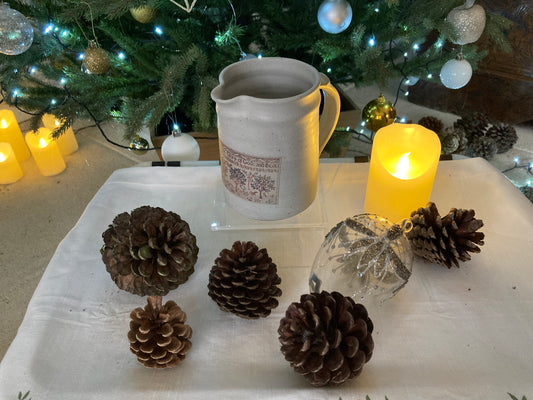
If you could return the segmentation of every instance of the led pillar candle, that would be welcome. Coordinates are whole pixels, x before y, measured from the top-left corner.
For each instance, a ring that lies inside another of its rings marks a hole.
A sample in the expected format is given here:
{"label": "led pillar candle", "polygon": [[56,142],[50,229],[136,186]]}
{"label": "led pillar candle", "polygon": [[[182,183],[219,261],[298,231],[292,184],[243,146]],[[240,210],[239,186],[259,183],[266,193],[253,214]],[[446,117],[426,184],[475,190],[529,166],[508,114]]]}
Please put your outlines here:
{"label": "led pillar candle", "polygon": [[7,184],[15,182],[21,178],[23,174],[16,157],[14,152],[10,143],[4,142],[0,142],[0,184]]}
{"label": "led pillar candle", "polygon": [[25,138],[32,155],[41,173],[46,176],[50,176],[58,174],[66,168],[66,165],[55,141],[50,136],[52,130],[45,128],[40,128],[37,133],[31,131],[26,134]]}
{"label": "led pillar candle", "polygon": [[18,124],[12,111],[7,109],[4,109],[0,111],[0,142],[5,142],[10,143],[13,151],[19,163],[27,159],[31,155],[25,142],[24,138]]}
{"label": "led pillar candle", "polygon": [[[78,150],[78,144],[71,126],[65,130],[63,134],[59,136],[56,140],[56,142],[62,155],[68,155],[73,153]],[[59,127],[61,125],[61,121],[57,119],[54,115],[48,114],[43,114],[42,120],[44,127],[49,129],[52,131]]]}
{"label": "led pillar candle", "polygon": [[365,212],[376,214],[389,219],[394,222],[410,217],[411,212],[427,204],[429,200],[441,150],[440,140],[434,132],[419,125],[411,124],[393,124],[380,129],[376,134],[373,143],[365,199]]}

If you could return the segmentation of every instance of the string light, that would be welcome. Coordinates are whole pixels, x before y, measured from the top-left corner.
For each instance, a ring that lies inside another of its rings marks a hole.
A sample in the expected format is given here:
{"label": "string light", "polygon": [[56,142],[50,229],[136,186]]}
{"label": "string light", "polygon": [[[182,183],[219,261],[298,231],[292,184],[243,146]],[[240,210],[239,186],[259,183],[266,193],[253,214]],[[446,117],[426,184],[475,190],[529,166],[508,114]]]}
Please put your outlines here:
{"label": "string light", "polygon": [[50,24],[48,25],[44,28],[43,33],[46,34],[50,33],[54,28],[53,24]]}
{"label": "string light", "polygon": [[376,44],[375,38],[373,37],[372,37],[368,40],[368,44],[370,47],[374,47]]}
{"label": "string light", "polygon": [[126,57],[125,53],[123,52],[119,52],[118,55],[117,55],[120,60],[124,60]]}
{"label": "string light", "polygon": [[34,66],[33,66],[29,69],[29,73],[32,74],[34,74],[37,70],[38,69]]}
{"label": "string light", "polygon": [[157,26],[155,26],[154,31],[156,34],[161,35],[163,34],[163,31],[161,27]]}
{"label": "string light", "polygon": [[439,40],[435,43],[435,47],[440,48],[444,47],[443,46],[443,42],[440,40]]}
{"label": "string light", "polygon": [[416,43],[412,46],[414,50],[419,50],[419,45]]}
{"label": "string light", "polygon": [[332,71],[331,67],[328,67],[326,71],[327,73],[331,73]]}
{"label": "string light", "polygon": [[428,73],[427,76],[428,79],[432,79],[433,77],[432,73]]}
{"label": "string light", "polygon": [[18,89],[14,89],[12,92],[12,96],[15,97],[19,96],[19,98],[21,94]]}
{"label": "string light", "polygon": [[55,99],[51,99],[50,104],[55,105],[57,102]]}
{"label": "string light", "polygon": [[79,61],[80,60],[83,60],[85,56],[84,57],[84,53],[80,53],[78,56]]}
{"label": "string light", "polygon": [[59,82],[60,82],[61,85],[65,85],[67,83],[67,79],[63,77],[62,77]]}

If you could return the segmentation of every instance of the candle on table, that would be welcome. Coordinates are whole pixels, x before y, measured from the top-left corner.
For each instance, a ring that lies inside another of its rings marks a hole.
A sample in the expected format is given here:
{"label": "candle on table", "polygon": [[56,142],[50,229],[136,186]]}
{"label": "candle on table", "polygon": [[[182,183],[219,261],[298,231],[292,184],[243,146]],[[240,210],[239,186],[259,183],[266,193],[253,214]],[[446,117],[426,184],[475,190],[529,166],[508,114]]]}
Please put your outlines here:
{"label": "candle on table", "polygon": [[46,176],[50,176],[58,174],[66,168],[66,165],[55,141],[50,136],[51,132],[50,129],[45,128],[41,128],[35,133],[32,131],[28,132],[25,137],[26,141],[30,150],[41,173]]}
{"label": "candle on table", "polygon": [[7,184],[15,182],[21,178],[23,174],[14,152],[10,143],[2,142],[0,145],[0,184]]}
{"label": "candle on table", "polygon": [[380,129],[376,134],[373,143],[365,199],[365,212],[376,214],[396,222],[409,217],[412,211],[425,205],[429,200],[441,150],[440,140],[434,132],[419,125],[411,124],[393,124]]}
{"label": "candle on table", "polygon": [[[56,142],[62,155],[68,155],[73,153],[78,150],[78,144],[71,126],[65,130],[63,134],[59,136],[56,140]],[[44,127],[49,129],[52,131],[59,127],[61,125],[61,121],[57,119],[54,115],[48,114],[43,114],[42,120]]]}
{"label": "candle on table", "polygon": [[7,109],[2,109],[0,112],[0,142],[5,142],[10,143],[13,151],[19,163],[27,159],[31,155],[25,142],[24,138],[18,124],[12,111]]}

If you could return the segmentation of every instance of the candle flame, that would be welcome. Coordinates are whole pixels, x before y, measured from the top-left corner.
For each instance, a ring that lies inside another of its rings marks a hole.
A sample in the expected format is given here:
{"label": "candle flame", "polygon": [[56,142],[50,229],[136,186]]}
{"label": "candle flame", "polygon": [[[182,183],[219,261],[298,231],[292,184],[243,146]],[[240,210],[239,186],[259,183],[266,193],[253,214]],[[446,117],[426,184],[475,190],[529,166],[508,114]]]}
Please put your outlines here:
{"label": "candle flame", "polygon": [[5,155],[2,153],[0,153],[0,162],[4,162],[6,159]]}
{"label": "candle flame", "polygon": [[57,120],[55,120],[55,125],[57,128],[60,124],[61,123]]}
{"label": "candle flame", "polygon": [[410,163],[409,156],[411,152],[408,152],[401,156],[398,162],[397,168],[396,171],[393,175],[398,178],[402,179],[406,179],[409,177],[408,175]]}
{"label": "candle flame", "polygon": [[1,127],[4,129],[6,129],[8,126],[7,122],[6,122],[3,118],[0,122]]}
{"label": "candle flame", "polygon": [[42,148],[45,148],[47,145],[47,143],[44,138],[40,138],[39,142],[39,146]]}

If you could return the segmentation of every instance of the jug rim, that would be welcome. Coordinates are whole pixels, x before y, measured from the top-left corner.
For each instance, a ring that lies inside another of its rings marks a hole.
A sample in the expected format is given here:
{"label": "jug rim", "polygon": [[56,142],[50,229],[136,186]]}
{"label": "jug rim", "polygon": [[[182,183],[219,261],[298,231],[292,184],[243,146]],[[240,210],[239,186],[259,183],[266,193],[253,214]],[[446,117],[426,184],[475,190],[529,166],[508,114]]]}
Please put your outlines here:
{"label": "jug rim", "polygon": [[[305,97],[316,90],[320,85],[320,72],[313,66],[303,61],[297,59],[286,57],[262,57],[238,61],[223,68],[219,75],[219,83],[211,92],[211,98],[217,103],[229,103],[235,101],[238,99],[252,99],[256,102],[273,103],[291,102],[297,99]],[[315,81],[309,88],[302,92],[292,96],[277,98],[262,98],[244,94],[235,96],[228,99],[223,99],[216,95],[216,92],[220,91],[225,82],[224,75],[227,74],[227,71],[247,64],[260,63],[276,63],[281,62],[298,64],[306,69],[314,75]]]}

